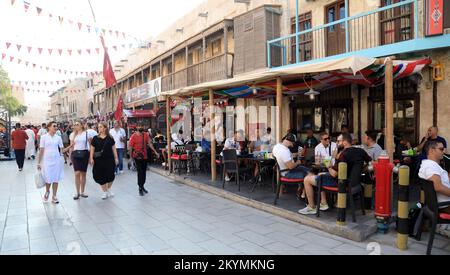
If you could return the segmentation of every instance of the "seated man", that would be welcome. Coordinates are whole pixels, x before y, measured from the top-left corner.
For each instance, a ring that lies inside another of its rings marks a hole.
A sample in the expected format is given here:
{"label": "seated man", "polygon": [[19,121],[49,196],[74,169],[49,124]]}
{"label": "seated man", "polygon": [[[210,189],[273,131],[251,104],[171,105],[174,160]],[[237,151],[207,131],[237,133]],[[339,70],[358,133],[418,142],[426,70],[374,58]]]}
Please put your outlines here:
{"label": "seated man", "polygon": [[[332,165],[334,165],[336,156],[337,156],[337,147],[336,143],[332,142],[331,142],[329,134],[325,132],[324,132],[320,134],[320,142],[315,148],[315,156],[321,159],[330,158],[331,160]],[[318,164],[320,163],[315,163]]]}
{"label": "seated man", "polygon": [[380,145],[376,143],[377,132],[375,131],[369,131],[369,130],[365,132],[365,136],[363,137],[363,141],[364,147],[369,156],[375,161],[378,160],[379,155],[383,152],[383,150]]}
{"label": "seated man", "polygon": [[[343,151],[338,155],[337,160],[334,166],[331,166],[331,163],[328,163],[328,172],[322,173],[318,175],[308,175],[304,180],[304,184],[308,201],[309,203],[305,208],[298,211],[300,214],[309,215],[318,213],[315,203],[314,192],[314,186],[317,186],[317,182],[321,176],[322,186],[334,187],[338,187],[338,168],[340,162],[346,162],[348,166],[347,173],[350,173],[354,163],[361,161],[368,163],[372,160],[364,150],[360,148],[352,147],[352,138],[347,132],[339,136],[337,141],[339,149]],[[320,210],[325,212],[329,207],[326,200],[326,195],[323,191],[321,194]]]}
{"label": "seated man", "polygon": [[[449,173],[442,168],[439,164],[442,159],[443,159],[445,148],[442,142],[437,140],[433,140],[427,142],[424,147],[424,151],[427,155],[427,159],[423,160],[418,174],[420,178],[428,180],[433,182],[434,188],[437,194],[438,203],[450,201],[450,188]],[[439,210],[443,212],[450,214],[450,205]]]}
{"label": "seated man", "polygon": [[280,168],[280,170],[289,170],[287,171],[281,172],[281,176],[286,178],[295,179],[302,179],[308,174],[309,170],[307,167],[301,166],[300,161],[294,162],[293,159],[292,154],[289,148],[294,146],[295,140],[296,142],[296,138],[293,134],[289,133],[284,137],[282,142],[274,146],[273,151],[273,156],[275,157]]}

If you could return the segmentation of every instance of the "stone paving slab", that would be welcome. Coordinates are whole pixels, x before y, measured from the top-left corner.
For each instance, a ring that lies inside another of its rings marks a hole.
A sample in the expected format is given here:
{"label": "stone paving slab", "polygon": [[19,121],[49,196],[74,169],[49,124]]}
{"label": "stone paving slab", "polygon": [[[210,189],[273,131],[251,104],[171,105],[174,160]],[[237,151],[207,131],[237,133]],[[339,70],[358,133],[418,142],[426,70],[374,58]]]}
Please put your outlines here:
{"label": "stone paving slab", "polygon": [[[147,188],[151,194],[140,198],[136,181],[136,173],[128,171],[118,177],[113,186],[115,197],[107,200],[102,200],[99,186],[93,182],[91,172],[88,172],[87,192],[90,198],[74,201],[72,197],[74,191],[73,172],[68,165],[65,170],[66,177],[60,184],[59,195],[60,205],[42,202],[43,190],[37,190],[34,185],[35,162],[26,160],[24,172],[18,172],[14,162],[0,162],[0,174],[5,175],[0,182],[0,254],[26,255],[31,254],[51,255],[55,254],[66,255],[114,254],[133,255],[168,255],[189,254],[200,255],[223,254],[231,255],[316,254],[368,254],[367,245],[372,241],[380,245],[382,254],[425,254],[426,233],[422,242],[410,240],[410,250],[402,251],[395,248],[395,234],[392,230],[388,235],[375,235],[362,242],[355,242],[261,210],[185,185],[155,173],[149,172]],[[450,254],[450,243],[448,239],[437,235],[433,254]]]}

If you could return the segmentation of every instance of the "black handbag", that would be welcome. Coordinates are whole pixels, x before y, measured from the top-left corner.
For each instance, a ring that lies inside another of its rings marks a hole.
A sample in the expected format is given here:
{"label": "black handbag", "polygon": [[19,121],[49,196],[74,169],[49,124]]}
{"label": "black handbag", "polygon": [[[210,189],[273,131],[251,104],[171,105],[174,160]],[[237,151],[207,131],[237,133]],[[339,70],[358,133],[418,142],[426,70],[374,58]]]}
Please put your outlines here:
{"label": "black handbag", "polygon": [[76,150],[72,152],[72,158],[75,159],[84,159],[88,158],[89,153],[88,144],[88,140],[87,131],[86,133],[86,150]]}
{"label": "black handbag", "polygon": [[97,152],[94,152],[93,157],[95,159],[102,157],[104,150],[105,145],[107,141],[107,139],[105,139],[102,150]]}

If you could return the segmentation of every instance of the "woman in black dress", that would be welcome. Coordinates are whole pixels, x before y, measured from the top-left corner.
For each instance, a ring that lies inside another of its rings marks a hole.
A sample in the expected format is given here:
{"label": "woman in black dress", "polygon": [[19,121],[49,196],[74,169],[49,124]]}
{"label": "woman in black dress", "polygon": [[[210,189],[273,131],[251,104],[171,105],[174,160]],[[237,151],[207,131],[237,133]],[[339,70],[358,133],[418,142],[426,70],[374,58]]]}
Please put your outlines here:
{"label": "woman in black dress", "polygon": [[115,169],[118,164],[118,157],[114,139],[110,136],[108,127],[106,123],[100,122],[98,126],[98,130],[99,132],[98,136],[94,137],[91,144],[90,158],[90,162],[93,167],[93,177],[96,183],[100,184],[103,192],[102,199],[106,199],[109,197],[113,197],[114,195],[111,191],[112,184],[115,178]]}

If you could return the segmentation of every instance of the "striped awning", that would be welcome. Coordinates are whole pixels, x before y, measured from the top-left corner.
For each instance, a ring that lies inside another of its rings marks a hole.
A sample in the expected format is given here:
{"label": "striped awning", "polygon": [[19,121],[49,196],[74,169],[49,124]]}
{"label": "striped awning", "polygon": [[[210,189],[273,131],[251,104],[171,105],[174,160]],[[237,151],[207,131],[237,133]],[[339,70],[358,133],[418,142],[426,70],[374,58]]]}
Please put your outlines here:
{"label": "striped awning", "polygon": [[[320,91],[352,84],[361,85],[367,87],[373,87],[384,84],[385,74],[385,65],[375,65],[373,64],[354,73],[348,70],[338,70],[323,72],[316,75],[308,79],[300,79],[288,85],[283,85],[283,95],[293,95],[305,93],[311,88]],[[253,87],[247,85],[215,92],[218,94],[225,95],[236,98],[270,98],[275,96],[276,86],[276,81],[267,81],[269,82],[258,83]],[[423,68],[433,62],[429,57],[417,60],[411,61],[398,60],[394,61],[394,66],[393,71],[395,80],[410,76],[421,72]],[[254,94],[254,88],[258,91]]]}

